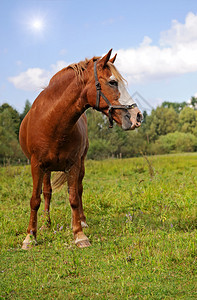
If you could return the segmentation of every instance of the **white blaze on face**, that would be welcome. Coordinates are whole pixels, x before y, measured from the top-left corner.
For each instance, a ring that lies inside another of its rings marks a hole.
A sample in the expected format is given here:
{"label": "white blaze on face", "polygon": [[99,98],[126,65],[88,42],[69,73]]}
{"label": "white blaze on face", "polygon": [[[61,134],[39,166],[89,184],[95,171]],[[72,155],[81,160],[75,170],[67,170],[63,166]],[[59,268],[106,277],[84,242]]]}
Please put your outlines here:
{"label": "white blaze on face", "polygon": [[[134,104],[134,101],[128,92],[125,86],[122,82],[119,81],[118,84],[118,88],[120,95],[119,99],[117,100],[119,101],[121,105],[130,105]],[[110,80],[117,80],[113,74],[110,78]]]}

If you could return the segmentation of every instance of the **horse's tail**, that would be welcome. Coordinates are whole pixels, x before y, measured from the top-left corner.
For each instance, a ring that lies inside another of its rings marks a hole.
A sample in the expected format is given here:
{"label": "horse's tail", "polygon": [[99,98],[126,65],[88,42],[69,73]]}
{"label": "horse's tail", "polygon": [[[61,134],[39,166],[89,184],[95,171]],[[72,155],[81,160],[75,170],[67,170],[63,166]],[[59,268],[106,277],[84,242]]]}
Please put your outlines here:
{"label": "horse's tail", "polygon": [[67,182],[67,174],[64,172],[60,172],[56,173],[52,181],[52,189],[55,190],[61,189],[63,185]]}

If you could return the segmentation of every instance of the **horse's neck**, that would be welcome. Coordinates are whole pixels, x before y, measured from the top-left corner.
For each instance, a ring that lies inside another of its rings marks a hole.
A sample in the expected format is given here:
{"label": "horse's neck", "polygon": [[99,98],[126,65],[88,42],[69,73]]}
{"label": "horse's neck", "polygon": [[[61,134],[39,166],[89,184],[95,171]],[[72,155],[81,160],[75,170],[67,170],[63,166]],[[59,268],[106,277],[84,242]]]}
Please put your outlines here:
{"label": "horse's neck", "polygon": [[55,101],[51,107],[50,114],[51,118],[55,118],[57,123],[65,130],[68,128],[70,130],[75,124],[85,109],[85,102],[81,96],[84,86],[78,81],[76,77],[72,77],[74,78],[68,82],[68,80],[64,82],[59,81],[51,86],[49,84],[49,89],[48,93]]}

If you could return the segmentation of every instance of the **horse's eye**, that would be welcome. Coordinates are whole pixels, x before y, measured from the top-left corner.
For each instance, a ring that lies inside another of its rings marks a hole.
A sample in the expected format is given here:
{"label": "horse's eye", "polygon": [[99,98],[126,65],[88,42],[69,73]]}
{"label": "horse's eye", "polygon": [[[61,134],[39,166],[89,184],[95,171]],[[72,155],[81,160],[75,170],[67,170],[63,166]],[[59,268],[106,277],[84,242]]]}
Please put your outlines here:
{"label": "horse's eye", "polygon": [[114,87],[118,87],[118,82],[114,80],[110,80],[109,83],[109,85]]}

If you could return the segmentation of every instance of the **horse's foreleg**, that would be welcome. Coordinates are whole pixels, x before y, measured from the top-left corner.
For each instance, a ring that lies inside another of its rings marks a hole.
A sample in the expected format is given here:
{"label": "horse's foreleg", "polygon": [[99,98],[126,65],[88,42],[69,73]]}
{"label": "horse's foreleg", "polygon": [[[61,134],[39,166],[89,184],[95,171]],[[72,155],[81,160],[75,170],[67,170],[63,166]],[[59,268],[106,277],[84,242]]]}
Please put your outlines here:
{"label": "horse's foreleg", "polygon": [[83,190],[83,186],[82,182],[85,174],[84,159],[82,159],[80,172],[79,174],[78,187],[79,201],[79,205],[80,217],[82,228],[87,227],[88,227],[88,226],[86,222],[86,218],[84,214],[83,208],[82,197]]}
{"label": "horse's foreleg", "polygon": [[50,216],[50,203],[52,195],[51,178],[51,172],[48,172],[44,174],[43,183],[43,192],[45,203],[45,207],[44,212],[45,210],[44,217],[44,223],[42,227],[50,227],[51,223]]}
{"label": "horse's foreleg", "polygon": [[88,239],[82,230],[80,215],[80,201],[78,188],[79,172],[80,170],[79,166],[74,165],[69,172],[68,180],[69,194],[69,199],[71,207],[72,213],[72,226],[75,242],[76,245],[81,248],[87,247],[91,245]]}
{"label": "horse's foreleg", "polygon": [[31,211],[29,225],[27,230],[27,234],[26,238],[23,243],[22,249],[26,249],[30,248],[33,244],[34,243],[36,243],[37,223],[37,212],[40,206],[41,199],[40,196],[42,185],[44,173],[32,159],[31,162],[31,167],[33,182],[33,191],[32,196],[30,202]]}

